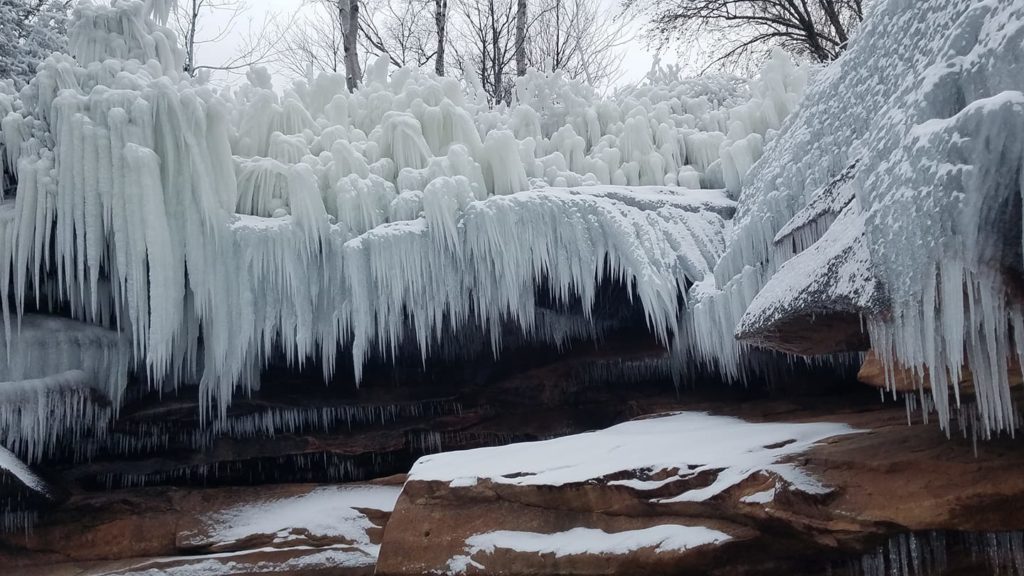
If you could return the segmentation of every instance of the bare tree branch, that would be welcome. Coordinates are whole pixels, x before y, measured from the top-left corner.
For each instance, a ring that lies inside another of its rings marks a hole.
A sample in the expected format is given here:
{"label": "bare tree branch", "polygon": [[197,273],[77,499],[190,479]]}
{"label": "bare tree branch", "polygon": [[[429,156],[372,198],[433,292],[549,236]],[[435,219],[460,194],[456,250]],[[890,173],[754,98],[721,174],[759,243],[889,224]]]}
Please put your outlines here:
{"label": "bare tree branch", "polygon": [[778,46],[817,61],[825,62],[835,59],[843,52],[850,38],[850,33],[863,19],[862,0],[624,0],[623,9],[628,14],[652,14],[653,29],[649,36],[650,41],[663,46],[674,40],[683,40],[692,47],[708,37],[728,41],[711,58],[712,64],[735,62],[738,58],[765,54],[773,47]]}

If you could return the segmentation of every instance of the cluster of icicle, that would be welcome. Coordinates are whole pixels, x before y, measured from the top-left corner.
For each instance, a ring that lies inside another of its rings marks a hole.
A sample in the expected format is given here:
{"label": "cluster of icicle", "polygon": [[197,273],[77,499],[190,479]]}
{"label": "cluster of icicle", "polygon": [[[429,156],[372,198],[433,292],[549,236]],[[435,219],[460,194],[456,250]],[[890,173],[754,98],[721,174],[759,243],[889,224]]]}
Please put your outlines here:
{"label": "cluster of icicle", "polygon": [[[577,307],[588,322],[598,284],[611,279],[625,284],[646,312],[651,329],[666,345],[679,334],[680,293],[706,276],[725,248],[723,229],[734,208],[723,188],[738,192],[749,169],[801,96],[807,73],[779,54],[759,79],[748,83],[729,79],[660,82],[604,100],[580,83],[532,72],[519,83],[517,105],[490,109],[472,88],[467,93],[457,81],[412,68],[388,72],[385,60],[369,66],[363,86],[349,94],[342,75],[326,74],[293,84],[282,96],[272,90],[267,72],[256,68],[241,87],[220,90],[180,73],[182,56],[172,32],[156,21],[167,18],[167,2],[116,0],[109,6],[83,4],[76,9],[67,55],[52,55],[22,92],[1,97],[4,160],[18,182],[16,196],[6,200],[0,275],[15,301],[4,301],[5,328],[15,339],[21,310],[54,301],[80,321],[108,327],[124,336],[132,361],[152,387],[199,381],[204,416],[223,416],[236,388],[253,388],[270,353],[280,349],[294,366],[318,356],[329,379],[339,350],[351,348],[357,379],[368,356],[390,357],[410,334],[425,357],[449,333],[472,323],[488,331],[495,354],[501,347],[502,326],[512,325],[531,338],[562,342],[588,331],[577,322],[553,322],[537,308],[535,289],[547,285],[555,302]],[[126,380],[100,386],[117,406]]]}
{"label": "cluster of icicle", "polygon": [[971,564],[986,569],[995,576],[1024,576],[1024,532],[933,532],[899,534],[889,538],[886,543],[863,555],[860,560],[830,567],[828,573],[847,576],[937,576],[948,573],[951,565]]}
{"label": "cluster of icicle", "polygon": [[76,458],[86,457],[94,443],[103,440],[110,418],[116,413],[130,364],[130,350],[124,338],[111,330],[63,318],[28,314],[11,327],[12,336],[0,338],[6,362],[0,362],[0,438],[5,446],[30,463],[55,455],[67,455]]}
{"label": "cluster of icicle", "polygon": [[236,485],[240,482],[252,484],[301,482],[336,483],[362,481],[395,474],[398,469],[407,469],[408,465],[404,455],[396,456],[395,452],[374,452],[368,455],[347,455],[334,452],[324,451],[211,463],[180,465],[171,464],[166,468],[144,472],[105,472],[95,475],[95,481],[107,489],[122,488],[137,488],[156,485]]}
{"label": "cluster of icicle", "polygon": [[242,410],[240,414],[230,414],[226,418],[214,420],[203,427],[195,427],[189,424],[148,419],[123,419],[118,422],[116,429],[107,434],[90,437],[81,449],[82,455],[93,457],[106,454],[121,456],[149,454],[155,451],[186,448],[201,451],[208,450],[219,438],[242,439],[268,439],[283,435],[299,435],[321,433],[330,433],[362,427],[417,420],[428,417],[458,415],[462,413],[462,404],[451,398],[437,398],[414,401],[387,403],[369,403],[294,407],[263,406],[254,411]]}
{"label": "cluster of icicle", "polygon": [[535,437],[504,432],[481,432],[425,430],[407,433],[410,449],[416,453],[425,454],[439,453],[444,451],[459,450],[484,446],[503,446],[519,441],[537,440]]}
{"label": "cluster of icicle", "polygon": [[630,383],[665,382],[676,379],[675,365],[671,358],[667,356],[661,357],[621,358],[589,362],[573,370],[570,377],[573,385],[585,388]]}
{"label": "cluster of icicle", "polygon": [[106,424],[111,417],[109,409],[91,399],[88,375],[81,371],[73,370],[44,378],[2,383],[0,387],[0,438],[4,438],[12,451],[25,457],[30,464],[52,454],[58,449],[77,449],[85,444],[80,441],[87,433],[104,434]]}
{"label": "cluster of icicle", "polygon": [[927,377],[939,421],[948,429],[952,407],[960,401],[959,381],[966,365],[972,373],[980,426],[990,432],[1013,433],[1017,416],[1010,397],[1009,375],[1024,354],[1024,309],[1015,280],[1022,272],[1021,201],[1024,185],[1024,16],[1016,2],[959,0],[879,1],[844,57],[814,78],[800,107],[764,157],[748,174],[727,251],[710,276],[693,288],[687,333],[702,359],[735,376],[744,372],[742,346],[734,337],[798,309],[806,313],[841,310],[862,314],[873,347],[892,375],[897,364],[910,368],[922,382]]}

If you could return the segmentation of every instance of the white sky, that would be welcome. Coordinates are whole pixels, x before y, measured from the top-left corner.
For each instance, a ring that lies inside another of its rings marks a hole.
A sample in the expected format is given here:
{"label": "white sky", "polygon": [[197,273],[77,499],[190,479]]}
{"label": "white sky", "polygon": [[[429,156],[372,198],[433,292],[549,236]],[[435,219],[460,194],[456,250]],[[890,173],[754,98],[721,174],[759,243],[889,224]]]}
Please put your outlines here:
{"label": "white sky", "polygon": [[[237,54],[246,30],[251,26],[258,28],[268,18],[291,16],[297,10],[309,5],[309,0],[245,0],[246,11],[237,18],[230,33],[216,42],[197,45],[196,64],[218,65],[228,61]],[[632,37],[620,49],[623,57],[622,66],[622,76],[617,84],[632,84],[641,80],[649,70],[653,62],[654,54],[645,43],[636,37],[644,24],[640,22],[634,22],[629,25]],[[214,36],[227,25],[230,16],[228,12],[215,10],[204,13],[200,31],[197,35],[198,40]],[[592,0],[602,4],[607,11],[614,14],[619,12],[618,0]],[[283,73],[268,65],[275,76],[275,84],[279,87],[287,83],[287,79],[283,77]],[[662,55],[662,61],[675,61],[675,53],[670,51]],[[223,75],[215,75],[216,80],[225,80]]]}

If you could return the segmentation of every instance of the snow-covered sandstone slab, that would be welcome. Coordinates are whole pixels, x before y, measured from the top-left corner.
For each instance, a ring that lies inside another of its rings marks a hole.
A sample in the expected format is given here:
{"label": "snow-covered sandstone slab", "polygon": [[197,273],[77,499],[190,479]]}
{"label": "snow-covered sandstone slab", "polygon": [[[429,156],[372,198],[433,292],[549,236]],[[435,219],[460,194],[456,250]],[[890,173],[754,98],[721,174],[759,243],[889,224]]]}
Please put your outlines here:
{"label": "snow-covered sandstone slab", "polygon": [[655,553],[673,551],[680,552],[706,545],[716,544],[729,540],[729,536],[719,531],[699,526],[659,525],[648,528],[609,533],[598,529],[578,528],[550,534],[518,531],[495,531],[472,536],[466,542],[465,554],[453,557],[446,566],[448,574],[463,574],[470,568],[485,571],[487,567],[472,558],[476,555],[489,555],[498,550],[541,555],[552,555],[556,558],[584,555],[623,555],[646,549],[653,549]]}
{"label": "snow-covered sandstone slab", "polygon": [[698,412],[679,412],[634,420],[602,430],[543,441],[436,454],[420,458],[413,467],[384,536],[377,573],[385,575],[434,573],[473,574],[637,573],[678,571],[699,573],[709,565],[721,565],[731,546],[760,537],[757,522],[779,510],[783,516],[793,509],[811,510],[836,494],[794,461],[794,457],[833,437],[859,436],[857,429],[842,423],[756,423]]}
{"label": "snow-covered sandstone slab", "polygon": [[334,576],[372,576],[375,557],[356,547],[342,545],[318,547],[300,546],[288,548],[265,548],[205,555],[156,558],[133,563],[121,563],[127,566],[84,572],[89,576],[223,576],[227,574],[253,574],[270,575],[277,574],[288,576],[296,574]]}
{"label": "snow-covered sandstone slab", "polygon": [[738,339],[770,348],[808,355],[857,350],[867,340],[861,319],[870,314],[884,312],[887,301],[883,284],[874,274],[864,224],[865,216],[856,204],[849,204],[817,242],[782,264],[779,270],[756,295],[740,320],[736,333]]}
{"label": "snow-covered sandstone slab", "polygon": [[627,422],[604,430],[543,441],[426,456],[417,461],[409,475],[410,481],[442,481],[454,487],[472,486],[482,481],[519,486],[560,486],[573,483],[603,481],[642,490],[660,488],[667,480],[629,481],[609,479],[620,473],[641,470],[652,477],[671,470],[675,478],[693,478],[710,472],[715,479],[709,484],[658,499],[665,502],[707,500],[734,486],[753,474],[770,472],[789,482],[792,489],[815,493],[826,490],[796,466],[782,462],[785,458],[802,452],[824,439],[857,432],[847,425],[826,423],[753,423],[734,418],[695,412],[681,413]]}
{"label": "snow-covered sandstone slab", "polygon": [[257,501],[251,501],[203,515],[198,520],[199,528],[179,536],[179,547],[216,551],[229,551],[263,546],[277,548],[330,543],[356,547],[375,557],[378,547],[374,542],[380,539],[371,537],[372,532],[381,530],[381,526],[367,516],[374,513],[391,513],[402,489],[398,486],[356,485],[321,486],[307,493]]}

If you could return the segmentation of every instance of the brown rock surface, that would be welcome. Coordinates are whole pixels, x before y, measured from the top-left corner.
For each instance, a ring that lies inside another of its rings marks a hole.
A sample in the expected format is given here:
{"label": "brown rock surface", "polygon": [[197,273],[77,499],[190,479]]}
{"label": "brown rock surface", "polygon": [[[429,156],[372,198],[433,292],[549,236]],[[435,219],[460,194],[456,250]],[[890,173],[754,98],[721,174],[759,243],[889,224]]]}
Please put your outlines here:
{"label": "brown rock surface", "polygon": [[290,548],[275,550],[252,550],[232,554],[143,558],[101,562],[79,562],[15,568],[11,574],[19,576],[190,576],[195,574],[240,575],[311,576],[371,576],[374,571],[373,557],[358,549],[338,546],[327,548]]}
{"label": "brown rock surface", "polygon": [[386,531],[376,574],[387,576],[422,574],[445,569],[450,559],[466,554],[468,537],[488,532],[510,530],[550,534],[582,526],[612,533],[667,524],[709,527],[729,534],[733,540],[680,552],[647,548],[621,555],[564,555],[527,553],[501,549],[477,551],[470,558],[487,568],[482,571],[467,563],[467,574],[666,574],[685,575],[824,574],[831,559],[856,556],[892,534],[930,530],[1024,530],[1024,450],[1016,443],[996,441],[979,446],[976,457],[970,440],[948,438],[934,425],[908,425],[903,406],[827,415],[772,402],[738,407],[736,414],[751,420],[840,421],[869,432],[829,439],[798,458],[798,464],[834,490],[820,497],[781,489],[767,505],[742,500],[771,486],[776,479],[758,474],[705,503],[651,503],[652,498],[679,493],[679,487],[670,485],[651,493],[594,481],[555,486],[513,486],[482,481],[473,486],[453,487],[446,482],[411,480],[406,486]]}
{"label": "brown rock surface", "polygon": [[[30,532],[0,534],[0,564],[9,568],[4,574],[44,575],[55,574],[132,574],[154,569],[149,574],[174,574],[175,569],[187,566],[202,566],[221,574],[371,574],[375,557],[346,537],[320,534],[297,525],[284,539],[255,531],[239,539],[220,541],[208,519],[239,506],[286,500],[310,494],[320,487],[313,485],[279,485],[242,488],[208,489],[151,488],[77,495],[36,524]],[[379,544],[390,510],[358,509],[373,524],[365,533],[371,544]]]}

